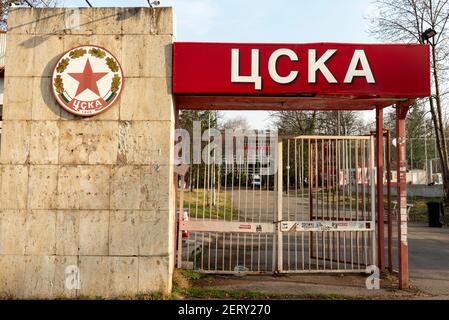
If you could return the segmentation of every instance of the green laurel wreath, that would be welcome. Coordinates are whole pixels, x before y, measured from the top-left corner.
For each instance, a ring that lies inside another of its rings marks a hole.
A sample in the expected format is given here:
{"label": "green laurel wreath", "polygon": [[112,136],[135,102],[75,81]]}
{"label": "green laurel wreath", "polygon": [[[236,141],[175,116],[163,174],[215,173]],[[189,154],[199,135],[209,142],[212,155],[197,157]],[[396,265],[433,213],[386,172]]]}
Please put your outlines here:
{"label": "green laurel wreath", "polygon": [[[69,55],[70,58],[65,58],[61,60],[58,64],[56,68],[57,73],[62,74],[66,70],[70,63],[70,60],[71,59],[76,59],[82,57],[87,53],[94,57],[101,59],[105,59],[107,65],[110,70],[115,73],[112,79],[111,86],[111,90],[114,94],[116,92],[120,89],[121,83],[121,78],[117,72],[119,71],[119,65],[114,59],[110,57],[106,57],[107,53],[99,48],[91,48],[88,52],[84,49],[80,48],[79,49],[75,49],[70,52]],[[64,84],[61,75],[57,75],[54,82],[55,91],[61,94],[64,92]]]}

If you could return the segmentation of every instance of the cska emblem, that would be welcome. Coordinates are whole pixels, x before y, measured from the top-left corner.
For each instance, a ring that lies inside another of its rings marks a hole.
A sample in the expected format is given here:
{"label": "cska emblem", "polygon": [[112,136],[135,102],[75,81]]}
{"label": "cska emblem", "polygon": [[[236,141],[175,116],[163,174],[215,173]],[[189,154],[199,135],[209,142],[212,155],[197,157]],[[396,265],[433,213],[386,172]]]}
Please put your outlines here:
{"label": "cska emblem", "polygon": [[124,80],[122,69],[118,61],[110,52],[103,48],[92,45],[87,45],[74,48],[65,53],[58,61],[53,72],[52,81],[53,92],[57,101],[65,110],[76,115],[83,116],[94,116],[108,109],[118,98],[123,88]]}

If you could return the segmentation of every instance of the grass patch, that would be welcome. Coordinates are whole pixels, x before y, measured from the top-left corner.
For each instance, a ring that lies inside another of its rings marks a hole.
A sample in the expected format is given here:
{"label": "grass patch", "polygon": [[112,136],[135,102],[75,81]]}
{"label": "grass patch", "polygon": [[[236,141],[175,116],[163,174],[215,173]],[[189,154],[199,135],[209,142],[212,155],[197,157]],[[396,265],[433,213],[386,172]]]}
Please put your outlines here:
{"label": "grass patch", "polygon": [[247,300],[363,300],[367,297],[348,296],[333,294],[279,294],[232,289],[225,289],[207,288],[194,286],[186,289],[175,288],[178,293],[186,299],[224,299]]}
{"label": "grass patch", "polygon": [[187,270],[182,270],[180,271],[183,277],[188,280],[199,280],[204,276],[201,273],[193,271]]}
{"label": "grass patch", "polygon": [[[189,214],[190,218],[200,217],[225,220],[225,221],[236,220],[238,216],[238,211],[232,205],[230,192],[219,191],[219,192],[215,191],[215,196],[213,196],[212,192],[204,189],[196,189],[195,191],[185,190],[183,204],[184,208],[189,209]],[[177,199],[179,204],[179,191],[178,194]],[[216,201],[212,201],[214,197]]]}

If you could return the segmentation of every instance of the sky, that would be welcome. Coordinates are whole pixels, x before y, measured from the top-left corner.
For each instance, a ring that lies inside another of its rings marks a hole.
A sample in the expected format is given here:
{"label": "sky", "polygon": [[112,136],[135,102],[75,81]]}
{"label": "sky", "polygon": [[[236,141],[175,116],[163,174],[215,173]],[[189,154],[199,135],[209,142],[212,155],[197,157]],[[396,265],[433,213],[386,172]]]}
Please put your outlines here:
{"label": "sky", "polygon": [[[372,0],[245,0],[161,0],[160,6],[171,6],[175,8],[176,22],[176,41],[240,42],[298,43],[317,42],[349,42],[356,43],[377,42],[367,32],[368,26],[365,17],[373,13]],[[240,115],[246,117],[253,129],[264,129],[268,127],[270,122],[267,112],[228,112],[224,114],[225,118],[231,118]],[[147,0],[89,0],[95,7],[108,6],[148,6]],[[87,6],[86,2],[82,0],[59,0],[64,6]],[[372,113],[366,113],[364,118],[372,117]]]}

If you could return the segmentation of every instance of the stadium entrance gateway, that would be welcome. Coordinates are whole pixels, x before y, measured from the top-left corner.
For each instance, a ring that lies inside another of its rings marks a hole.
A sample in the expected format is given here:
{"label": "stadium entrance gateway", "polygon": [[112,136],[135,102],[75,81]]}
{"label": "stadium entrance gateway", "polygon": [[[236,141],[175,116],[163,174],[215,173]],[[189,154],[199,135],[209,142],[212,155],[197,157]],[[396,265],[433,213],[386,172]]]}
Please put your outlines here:
{"label": "stadium entrance gateway", "polygon": [[[241,158],[225,156],[223,160],[207,165],[193,164],[189,171],[180,173],[181,187],[177,205],[178,211],[188,212],[179,219],[177,265],[181,267],[214,273],[259,272],[364,272],[368,266],[375,264],[382,270],[386,268],[384,244],[384,180],[390,186],[390,179],[383,174],[384,150],[383,108],[390,106],[396,106],[398,193],[398,219],[397,223],[400,287],[408,287],[408,267],[406,189],[405,119],[408,108],[415,103],[415,98],[430,96],[430,78],[429,49],[427,45],[385,45],[329,43],[295,44],[174,43],[173,91],[178,109],[243,110],[376,110],[376,134],[371,136],[316,136],[280,137],[278,141],[258,137],[256,150],[262,149],[277,155],[269,165],[278,168],[275,172],[263,174],[263,165],[254,165],[247,147]],[[388,267],[393,270],[392,245],[392,218],[391,210],[387,210],[388,230]],[[253,137],[245,137],[247,145]]]}
{"label": "stadium entrance gateway", "polygon": [[[0,159],[0,294],[21,298],[46,298],[88,296],[117,297],[157,291],[170,293],[175,259],[179,266],[209,272],[358,272],[373,264],[385,269],[383,188],[383,108],[394,105],[397,113],[398,235],[400,285],[405,288],[408,283],[406,188],[405,121],[407,111],[417,98],[430,96],[429,48],[425,45],[382,45],[326,43],[308,44],[260,44],[174,43],[173,10],[169,8],[16,8],[9,13],[5,72],[5,102],[3,106]],[[377,110],[377,135],[356,137],[292,136],[266,140],[258,138],[256,147],[250,144],[254,137],[245,137],[237,159],[227,157],[223,164],[192,164],[186,172],[173,165],[176,109],[241,110]],[[175,253],[175,200],[178,206],[189,213],[179,221],[179,255]],[[252,152],[262,150],[271,155],[263,165],[251,158]],[[388,267],[392,270],[391,210],[387,216],[389,223]],[[174,191],[174,171],[184,182],[177,198]]]}

